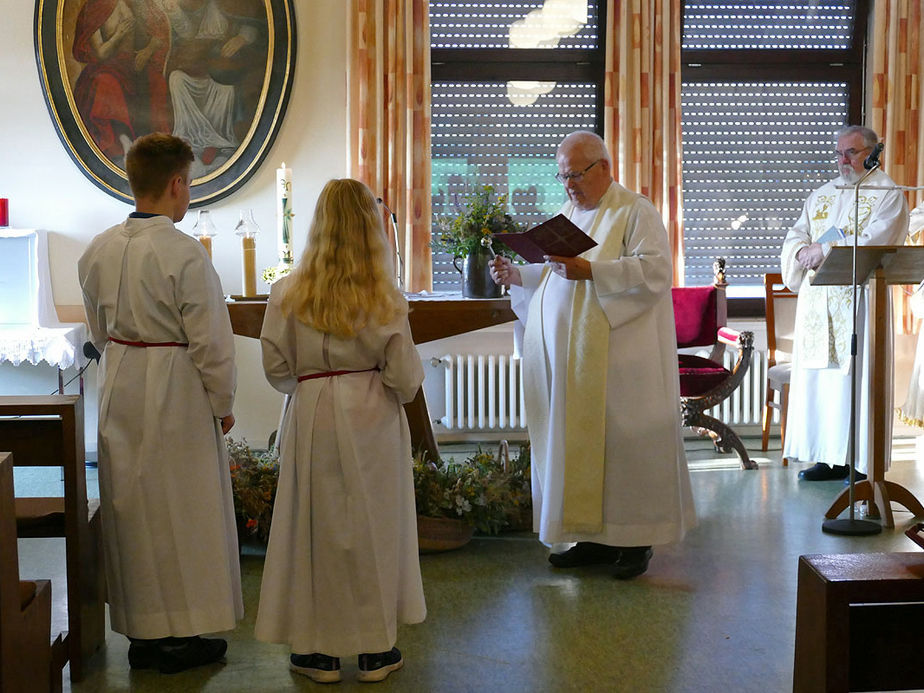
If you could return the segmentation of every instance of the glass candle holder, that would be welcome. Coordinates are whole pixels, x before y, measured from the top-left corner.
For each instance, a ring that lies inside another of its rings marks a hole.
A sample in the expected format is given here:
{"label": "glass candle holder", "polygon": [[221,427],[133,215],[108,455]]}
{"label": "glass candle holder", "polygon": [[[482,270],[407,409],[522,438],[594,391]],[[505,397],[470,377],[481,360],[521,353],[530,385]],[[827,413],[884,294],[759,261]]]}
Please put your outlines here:
{"label": "glass candle holder", "polygon": [[235,228],[235,233],[241,237],[242,253],[242,295],[246,297],[256,296],[256,260],[255,237],[260,230],[254,219],[253,210],[240,211],[240,220]]}
{"label": "glass candle holder", "polygon": [[217,230],[211,219],[209,210],[198,210],[197,219],[192,231],[192,235],[197,238],[206,250],[210,258],[212,258],[212,237],[217,235]]}

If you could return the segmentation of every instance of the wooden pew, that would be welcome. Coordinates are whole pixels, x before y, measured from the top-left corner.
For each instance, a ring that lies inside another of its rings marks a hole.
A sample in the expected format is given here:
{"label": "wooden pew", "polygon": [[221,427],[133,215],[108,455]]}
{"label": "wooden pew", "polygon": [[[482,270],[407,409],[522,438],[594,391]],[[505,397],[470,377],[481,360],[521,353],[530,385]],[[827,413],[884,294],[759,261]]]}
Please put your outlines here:
{"label": "wooden pew", "polygon": [[15,498],[18,537],[64,537],[66,544],[68,627],[65,643],[72,682],[83,679],[86,659],[103,644],[105,637],[104,611],[105,607],[105,582],[100,551],[99,501],[94,499],[88,502],[86,488],[83,398],[77,395],[52,395],[48,396],[0,396],[0,450],[12,451],[15,466],[50,466],[63,468],[64,497]]}
{"label": "wooden pew", "polygon": [[19,574],[16,523],[14,511],[13,462],[12,455],[3,451],[0,455],[0,693],[8,693],[60,691],[62,659],[66,659],[60,635],[53,646],[51,642],[51,584],[50,580],[20,581]]}

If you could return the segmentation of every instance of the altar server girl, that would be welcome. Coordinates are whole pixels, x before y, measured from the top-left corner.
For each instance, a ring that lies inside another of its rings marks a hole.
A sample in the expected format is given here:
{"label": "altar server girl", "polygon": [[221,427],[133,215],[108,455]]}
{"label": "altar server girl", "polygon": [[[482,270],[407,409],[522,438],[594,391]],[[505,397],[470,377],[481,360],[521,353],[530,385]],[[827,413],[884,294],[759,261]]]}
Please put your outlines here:
{"label": "altar server girl", "polygon": [[380,211],[371,190],[357,180],[330,180],[320,194],[302,258],[290,275],[273,284],[261,335],[264,371],[271,386],[291,397],[280,432],[280,474],[256,624],[256,638],[290,645],[290,668],[321,683],[341,680],[340,658],[358,654],[358,680],[381,681],[404,663],[396,644],[398,624],[422,622],[426,614],[418,557],[410,438],[403,405],[414,397],[423,379],[422,366],[410,333],[407,303],[396,286]]}

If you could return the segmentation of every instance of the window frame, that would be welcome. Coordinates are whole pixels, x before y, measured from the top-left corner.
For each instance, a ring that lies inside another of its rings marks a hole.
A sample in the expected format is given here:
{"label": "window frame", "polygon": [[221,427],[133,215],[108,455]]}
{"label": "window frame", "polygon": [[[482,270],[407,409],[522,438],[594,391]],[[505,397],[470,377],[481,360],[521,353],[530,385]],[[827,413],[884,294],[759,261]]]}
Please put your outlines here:
{"label": "window frame", "polygon": [[[855,18],[851,45],[845,49],[709,49],[681,49],[681,81],[690,83],[740,80],[745,69],[747,80],[756,82],[816,80],[845,82],[848,86],[848,122],[863,123],[866,93],[866,58],[871,9],[870,0],[855,0]],[[764,297],[735,297],[728,300],[729,317],[752,318],[765,316]],[[681,6],[681,33],[685,25],[686,2]]]}

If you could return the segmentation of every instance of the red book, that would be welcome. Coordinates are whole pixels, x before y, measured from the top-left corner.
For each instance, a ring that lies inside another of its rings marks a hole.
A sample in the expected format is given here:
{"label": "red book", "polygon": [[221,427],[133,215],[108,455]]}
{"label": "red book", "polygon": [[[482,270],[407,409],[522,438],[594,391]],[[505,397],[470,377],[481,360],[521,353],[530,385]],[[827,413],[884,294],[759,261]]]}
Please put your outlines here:
{"label": "red book", "polygon": [[492,233],[493,238],[505,244],[530,263],[544,263],[544,256],[575,257],[598,244],[566,217],[560,214],[522,233]]}

